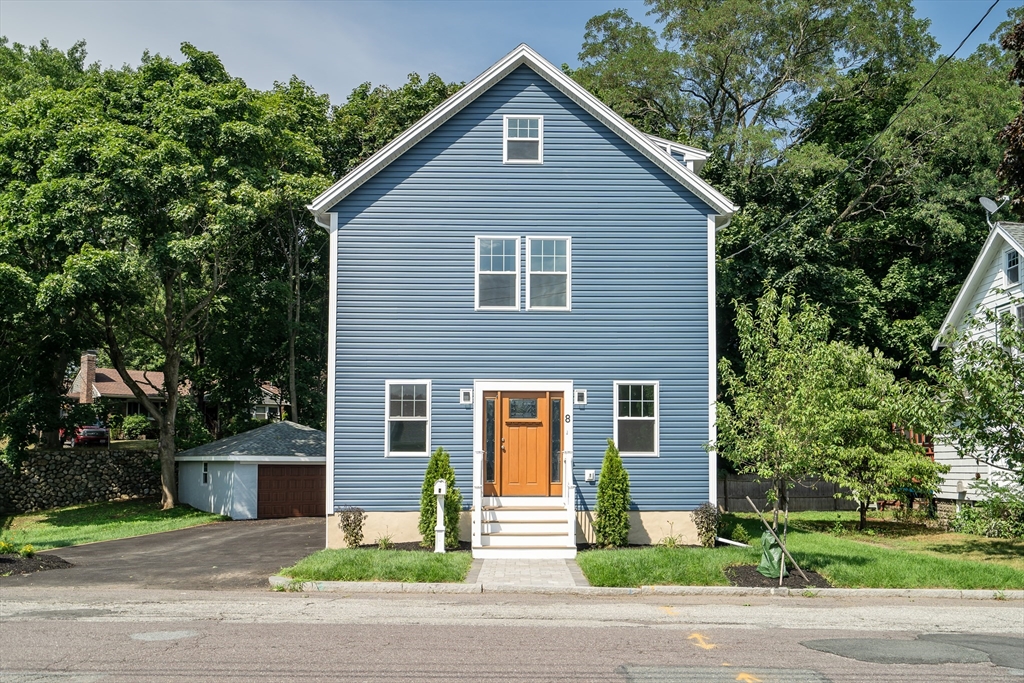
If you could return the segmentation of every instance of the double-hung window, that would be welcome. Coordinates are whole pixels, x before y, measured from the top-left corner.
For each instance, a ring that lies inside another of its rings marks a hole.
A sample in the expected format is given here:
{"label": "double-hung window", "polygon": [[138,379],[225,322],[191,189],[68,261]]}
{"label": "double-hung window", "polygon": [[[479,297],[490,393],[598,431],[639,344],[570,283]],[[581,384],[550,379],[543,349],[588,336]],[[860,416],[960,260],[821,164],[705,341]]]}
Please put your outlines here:
{"label": "double-hung window", "polygon": [[1011,250],[1005,253],[1005,275],[1007,284],[1016,284],[1020,282],[1020,272],[1021,268],[1020,261],[1020,254],[1015,250]]}
{"label": "double-hung window", "polygon": [[476,247],[476,309],[519,310],[519,237],[478,237]]}
{"label": "double-hung window", "polygon": [[430,416],[430,382],[422,381],[386,381],[386,444],[385,451],[387,456],[425,456],[429,454]]}
{"label": "double-hung window", "polygon": [[515,116],[505,115],[504,120],[504,144],[503,161],[507,164],[538,164],[543,163],[543,117],[537,116]]}
{"label": "double-hung window", "polygon": [[658,456],[659,443],[659,386],[657,382],[614,382],[615,406],[614,440],[621,455],[629,455]]}
{"label": "double-hung window", "polygon": [[571,281],[570,274],[570,237],[558,238],[527,238],[527,309],[545,309],[570,310]]}

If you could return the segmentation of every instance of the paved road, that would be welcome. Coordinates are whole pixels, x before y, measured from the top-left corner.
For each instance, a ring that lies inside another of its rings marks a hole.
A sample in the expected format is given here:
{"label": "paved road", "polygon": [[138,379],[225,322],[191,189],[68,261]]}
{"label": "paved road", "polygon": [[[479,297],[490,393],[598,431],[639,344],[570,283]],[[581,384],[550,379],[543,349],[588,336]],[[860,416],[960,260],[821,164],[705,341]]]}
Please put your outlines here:
{"label": "paved road", "polygon": [[6,683],[54,681],[233,681],[238,680],[331,681],[538,681],[703,682],[729,681],[810,683],[860,681],[1020,681],[1024,675],[1024,613],[1020,602],[895,599],[627,597],[603,598],[521,595],[366,595],[101,589],[84,591],[4,586],[0,600],[0,678]]}
{"label": "paved road", "polygon": [[171,588],[217,590],[267,587],[267,577],[324,546],[324,521],[320,517],[272,520],[230,521],[145,536],[58,549],[51,552],[74,564],[72,568],[39,572],[23,576],[0,577],[0,590],[15,586],[92,588],[106,586],[129,586],[143,588]]}

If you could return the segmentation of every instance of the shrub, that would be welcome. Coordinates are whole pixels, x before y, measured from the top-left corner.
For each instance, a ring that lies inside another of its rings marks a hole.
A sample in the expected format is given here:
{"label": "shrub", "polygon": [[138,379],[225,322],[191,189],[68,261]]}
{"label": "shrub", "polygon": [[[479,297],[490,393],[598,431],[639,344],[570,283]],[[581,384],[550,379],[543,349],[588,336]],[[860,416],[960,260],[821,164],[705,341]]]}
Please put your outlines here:
{"label": "shrub", "polygon": [[343,508],[338,512],[339,526],[342,530],[347,548],[356,548],[361,544],[363,537],[363,525],[367,515],[361,508],[357,507],[348,506]]}
{"label": "shrub", "polygon": [[143,415],[140,414],[127,416],[123,419],[120,430],[123,437],[132,440],[136,439],[146,431],[150,426],[149,420]]}
{"label": "shrub", "polygon": [[21,547],[18,551],[19,555],[25,558],[30,558],[35,555],[35,551],[34,547],[30,544],[26,544]]}
{"label": "shrub", "polygon": [[447,494],[444,499],[445,548],[457,548],[459,543],[459,519],[462,508],[462,493],[455,485],[455,473],[450,463],[450,454],[440,446],[432,455],[425,472],[422,490],[419,529],[423,539],[421,543],[424,547],[434,546],[436,519],[436,498],[434,494],[434,484],[439,479],[444,479],[447,484]]}
{"label": "shrub", "polygon": [[743,543],[750,544],[753,540],[750,534],[742,524],[737,523],[731,531],[730,538],[735,541]]}
{"label": "shrub", "polygon": [[690,513],[692,519],[696,527],[699,541],[702,547],[710,548],[714,547],[720,521],[720,514],[717,507],[709,502],[704,502]]}
{"label": "shrub", "polygon": [[0,554],[15,554],[18,550],[15,544],[5,540],[0,540]]}
{"label": "shrub", "polygon": [[974,485],[974,489],[985,497],[973,506],[962,505],[950,523],[950,529],[957,532],[996,538],[1017,538],[1024,537],[1024,496],[1008,488],[985,482]]}
{"label": "shrub", "polygon": [[630,526],[629,511],[631,504],[629,477],[618,451],[612,439],[608,439],[608,445],[603,462],[597,487],[597,504],[594,524],[597,545],[604,547],[622,547],[627,545]]}

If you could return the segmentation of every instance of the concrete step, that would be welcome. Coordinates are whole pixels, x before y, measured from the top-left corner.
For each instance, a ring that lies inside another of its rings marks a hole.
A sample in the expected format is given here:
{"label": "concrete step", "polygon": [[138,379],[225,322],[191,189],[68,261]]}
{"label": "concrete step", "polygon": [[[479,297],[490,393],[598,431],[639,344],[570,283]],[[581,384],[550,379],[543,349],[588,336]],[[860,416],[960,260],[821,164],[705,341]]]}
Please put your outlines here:
{"label": "concrete step", "polygon": [[502,518],[498,520],[484,520],[481,529],[482,533],[487,534],[505,532],[528,533],[551,532],[566,535],[567,519],[512,520]]}
{"label": "concrete step", "polygon": [[480,545],[485,547],[569,547],[569,539],[567,533],[523,533],[502,532],[494,534],[481,534]]}
{"label": "concrete step", "polygon": [[484,509],[498,507],[516,507],[520,508],[525,507],[544,507],[565,509],[564,499],[560,497],[512,496],[484,496],[482,502]]}
{"label": "concrete step", "polygon": [[571,559],[576,557],[576,547],[556,547],[521,545],[522,546],[484,547],[474,547],[472,553],[474,558],[489,559]]}
{"label": "concrete step", "polygon": [[567,511],[563,508],[550,508],[546,507],[532,508],[512,508],[505,507],[501,508],[485,509],[481,511],[481,522],[497,521],[504,522],[522,522],[567,521]]}

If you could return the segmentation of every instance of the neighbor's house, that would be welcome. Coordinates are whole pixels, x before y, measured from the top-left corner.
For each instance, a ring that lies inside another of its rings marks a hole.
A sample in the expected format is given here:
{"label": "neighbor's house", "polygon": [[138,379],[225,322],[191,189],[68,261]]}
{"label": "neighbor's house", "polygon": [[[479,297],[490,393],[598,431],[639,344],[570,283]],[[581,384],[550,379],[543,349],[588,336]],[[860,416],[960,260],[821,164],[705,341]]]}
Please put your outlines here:
{"label": "neighbor's house", "polygon": [[[941,326],[941,334],[934,340],[933,347],[936,351],[945,345],[944,339],[947,331],[954,328],[962,329],[969,315],[985,310],[992,310],[998,313],[1011,312],[1024,324],[1024,305],[1019,305],[1024,298],[1024,223],[996,222],[993,226],[972,269]],[[955,445],[938,439],[935,445],[935,462],[951,466],[950,472],[945,475],[936,499],[956,502],[974,500],[977,495],[970,487],[973,482],[983,479],[1006,481],[1007,470],[981,461],[969,455],[961,456]],[[994,339],[996,331],[993,326],[983,332]]]}
{"label": "neighbor's house", "polygon": [[[313,201],[309,208],[330,234],[331,258],[327,472],[327,513],[353,505],[368,511],[364,538],[416,539],[421,488],[429,454],[439,446],[449,451],[464,498],[463,540],[472,540],[474,556],[574,556],[577,542],[592,541],[596,486],[608,437],[616,441],[630,476],[633,501],[631,542],[653,543],[671,535],[696,542],[689,511],[716,497],[715,456],[704,448],[714,437],[715,373],[715,234],[736,207],[695,173],[708,154],[643,134],[527,46],[521,45]],[[337,521],[328,516],[327,544],[344,545]]]}
{"label": "neighbor's house", "polygon": [[[78,399],[79,403],[95,403],[103,400],[111,414],[125,415],[148,415],[146,409],[114,368],[98,368],[96,351],[86,351],[81,357],[79,369],[67,393],[69,397]],[[276,421],[282,419],[290,407],[279,388],[269,383],[262,383],[259,401],[252,408],[253,419]],[[156,403],[161,403],[165,400],[163,395],[164,373],[156,371],[128,370],[129,374],[149,399]]]}

